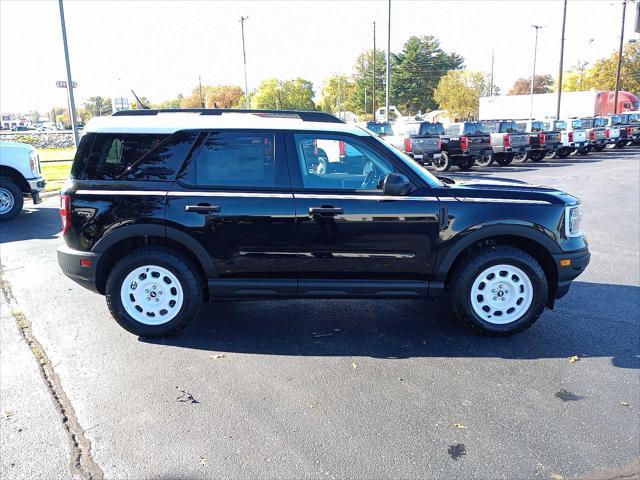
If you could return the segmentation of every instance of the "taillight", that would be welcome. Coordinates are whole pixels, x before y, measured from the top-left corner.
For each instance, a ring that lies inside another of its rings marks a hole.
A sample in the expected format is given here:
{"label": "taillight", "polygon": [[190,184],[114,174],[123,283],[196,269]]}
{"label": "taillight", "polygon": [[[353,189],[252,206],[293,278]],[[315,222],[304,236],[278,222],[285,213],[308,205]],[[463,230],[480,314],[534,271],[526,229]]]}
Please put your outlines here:
{"label": "taillight", "polygon": [[505,134],[503,138],[503,146],[506,147],[510,147],[511,145],[510,139],[510,135],[509,134]]}
{"label": "taillight", "polygon": [[539,133],[538,135],[539,139],[539,143],[541,146],[545,144],[546,140],[546,137],[544,133]]}
{"label": "taillight", "polygon": [[346,145],[344,141],[339,141],[339,152],[340,156],[345,156],[346,154]]}
{"label": "taillight", "polygon": [[404,145],[405,151],[406,153],[410,153],[412,152],[412,148],[411,139],[408,137],[404,139]]}
{"label": "taillight", "polygon": [[595,140],[595,132],[594,130],[590,130],[589,133],[589,139],[591,140]]}
{"label": "taillight", "polygon": [[605,133],[605,138],[608,139],[610,138],[610,129],[608,128],[606,128]]}
{"label": "taillight", "polygon": [[569,142],[573,142],[574,140],[574,133],[572,132],[568,132],[568,140]]}
{"label": "taillight", "polygon": [[460,138],[460,146],[462,150],[468,150],[469,145],[469,141],[468,137],[464,136],[463,136],[461,137]]}
{"label": "taillight", "polygon": [[630,136],[632,135],[633,129],[631,126],[628,126],[627,129],[627,135]]}
{"label": "taillight", "polygon": [[437,144],[438,150],[439,152],[442,148],[442,140],[439,136],[438,138],[438,142]]}
{"label": "taillight", "polygon": [[62,224],[62,234],[64,235],[68,230],[70,226],[71,221],[70,196],[68,195],[60,195],[60,213]]}

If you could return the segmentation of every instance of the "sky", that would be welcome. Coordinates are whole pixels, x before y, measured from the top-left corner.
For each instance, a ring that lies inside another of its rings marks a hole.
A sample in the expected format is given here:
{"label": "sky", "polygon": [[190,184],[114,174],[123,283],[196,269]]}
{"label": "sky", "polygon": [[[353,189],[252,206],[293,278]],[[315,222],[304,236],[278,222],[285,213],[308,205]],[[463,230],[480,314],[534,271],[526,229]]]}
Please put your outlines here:
{"label": "sky", "polygon": [[[232,1],[144,0],[64,0],[72,76],[79,86],[74,90],[78,106],[89,96],[130,96],[129,88],[155,102],[173,98],[179,93],[188,95],[201,77],[204,85],[244,85],[240,16],[248,16],[245,26],[248,79],[250,91],[266,78],[290,79],[301,77],[312,81],[317,93],[327,77],[337,73],[350,73],[357,57],[363,50],[372,48],[372,22],[377,21],[377,48],[386,50],[387,0]],[[391,0],[391,52],[399,52],[404,42],[412,35],[435,35],[445,51],[454,51],[464,56],[466,68],[490,72],[491,50],[495,50],[494,81],[505,93],[517,78],[531,76],[534,40],[533,24],[542,25],[539,35],[536,73],[557,75],[562,17],[562,0],[523,1],[518,0],[414,1]],[[57,0],[0,0],[0,111],[5,112],[49,111],[53,106],[66,106],[66,91],[55,86],[56,80],[66,80],[65,64]],[[568,0],[564,70],[580,61],[594,62],[618,49],[622,8],[620,0]],[[625,40],[639,37],[634,31],[635,5],[627,8]]]}

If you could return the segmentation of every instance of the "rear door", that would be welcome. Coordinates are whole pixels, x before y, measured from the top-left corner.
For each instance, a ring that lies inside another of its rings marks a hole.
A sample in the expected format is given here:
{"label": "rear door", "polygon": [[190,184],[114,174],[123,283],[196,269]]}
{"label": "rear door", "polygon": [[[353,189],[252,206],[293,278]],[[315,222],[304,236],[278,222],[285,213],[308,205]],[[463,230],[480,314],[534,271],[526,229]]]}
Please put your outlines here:
{"label": "rear door", "polygon": [[202,245],[212,259],[218,278],[209,280],[209,292],[215,296],[251,296],[296,295],[297,263],[294,236],[295,214],[283,144],[283,134],[267,130],[215,130],[201,132],[199,139],[188,157],[173,189],[167,196],[166,216],[168,229],[176,229],[186,233]]}
{"label": "rear door", "polygon": [[[354,295],[400,296],[425,294],[434,264],[439,231],[438,200],[427,186],[423,186],[415,180],[415,192],[405,196],[385,196],[381,189],[381,180],[390,172],[403,173],[410,177],[411,173],[403,170],[400,160],[375,140],[342,133],[299,132],[291,134],[286,141],[297,215],[297,231],[299,263],[299,294],[304,297]],[[314,171],[311,145],[334,142],[341,153],[340,164],[321,174]]]}

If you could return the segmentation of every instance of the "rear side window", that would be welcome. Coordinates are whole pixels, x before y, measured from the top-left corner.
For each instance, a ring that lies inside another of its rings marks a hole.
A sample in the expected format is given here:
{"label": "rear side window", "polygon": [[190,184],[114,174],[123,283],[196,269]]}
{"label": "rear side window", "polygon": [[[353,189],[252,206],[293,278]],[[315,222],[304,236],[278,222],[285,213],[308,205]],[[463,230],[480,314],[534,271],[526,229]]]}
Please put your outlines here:
{"label": "rear side window", "polygon": [[211,132],[199,147],[194,151],[191,164],[195,165],[195,184],[203,186],[236,187],[252,187],[271,188],[275,187],[274,137],[272,133],[244,132]]}
{"label": "rear side window", "polygon": [[137,162],[140,158],[158,145],[168,135],[164,134],[97,134],[92,146],[83,177],[84,179],[107,180],[113,180],[121,177],[130,166]]}
{"label": "rear side window", "polygon": [[70,178],[74,179],[78,179],[82,178],[85,171],[92,146],[96,136],[96,133],[87,133],[81,138],[75,155],[71,171]]}
{"label": "rear side window", "polygon": [[131,179],[158,180],[172,180],[175,175],[180,169],[184,160],[191,149],[200,132],[196,131],[181,131],[173,134],[141,158],[124,172],[122,176]]}

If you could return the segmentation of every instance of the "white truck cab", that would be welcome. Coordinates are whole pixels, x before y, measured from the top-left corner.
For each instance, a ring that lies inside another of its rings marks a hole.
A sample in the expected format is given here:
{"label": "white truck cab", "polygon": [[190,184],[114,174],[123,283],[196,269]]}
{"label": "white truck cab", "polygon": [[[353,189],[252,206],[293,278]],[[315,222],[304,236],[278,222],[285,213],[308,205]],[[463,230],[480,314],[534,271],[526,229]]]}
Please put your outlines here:
{"label": "white truck cab", "polygon": [[40,193],[45,191],[45,181],[41,174],[39,157],[35,148],[29,144],[6,141],[0,141],[0,221],[10,220],[18,215],[22,211],[24,196],[30,196],[35,204],[41,203]]}

